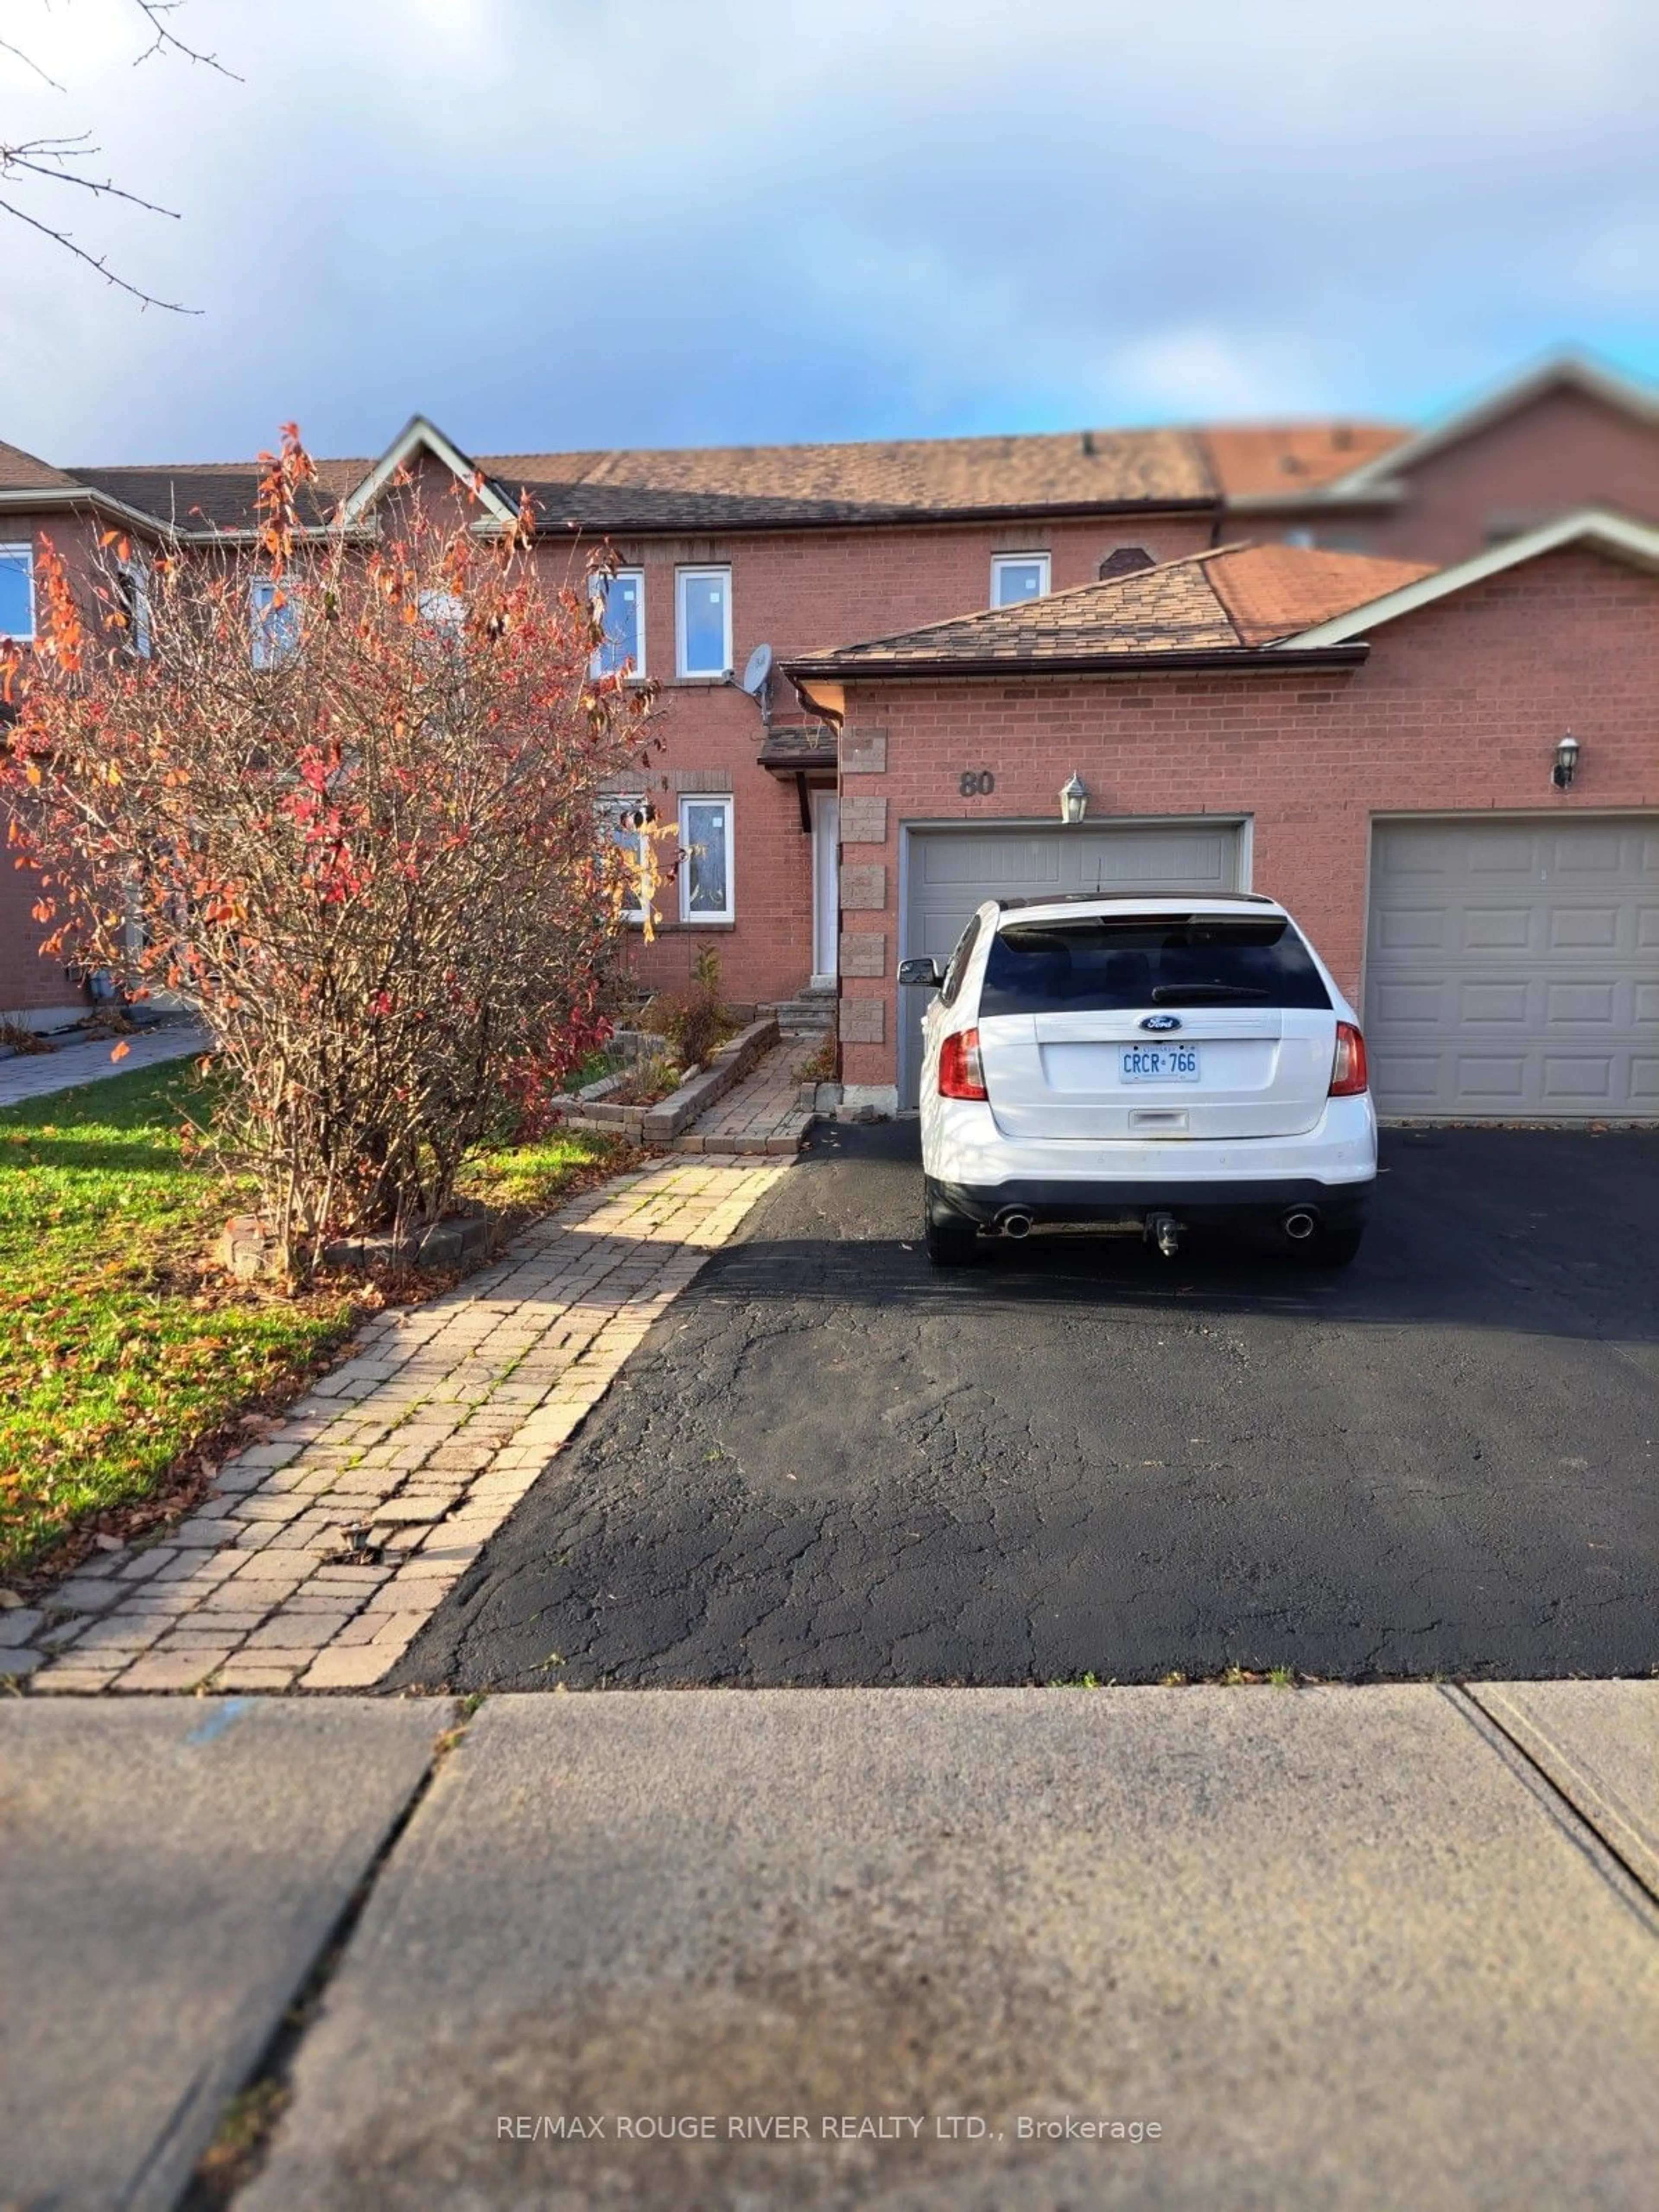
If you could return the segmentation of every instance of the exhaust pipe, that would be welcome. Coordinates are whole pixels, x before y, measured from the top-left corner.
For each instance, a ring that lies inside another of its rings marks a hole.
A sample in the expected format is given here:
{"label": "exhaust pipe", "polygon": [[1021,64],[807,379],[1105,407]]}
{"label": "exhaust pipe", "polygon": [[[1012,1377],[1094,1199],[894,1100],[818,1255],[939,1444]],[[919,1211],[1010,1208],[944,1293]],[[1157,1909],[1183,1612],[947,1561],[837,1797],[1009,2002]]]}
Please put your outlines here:
{"label": "exhaust pipe", "polygon": [[999,1216],[999,1226],[1005,1236],[1018,1240],[1023,1239],[1029,1235],[1032,1227],[1032,1218],[1028,1213],[1017,1210],[1010,1210]]}
{"label": "exhaust pipe", "polygon": [[1174,1215],[1167,1212],[1159,1212],[1147,1215],[1145,1233],[1149,1239],[1155,1241],[1161,1254],[1167,1258],[1175,1256],[1178,1250],[1182,1224]]}
{"label": "exhaust pipe", "polygon": [[1287,1237],[1297,1243],[1305,1241],[1315,1234],[1319,1225],[1319,1216],[1306,1206],[1290,1209],[1282,1218],[1281,1225]]}

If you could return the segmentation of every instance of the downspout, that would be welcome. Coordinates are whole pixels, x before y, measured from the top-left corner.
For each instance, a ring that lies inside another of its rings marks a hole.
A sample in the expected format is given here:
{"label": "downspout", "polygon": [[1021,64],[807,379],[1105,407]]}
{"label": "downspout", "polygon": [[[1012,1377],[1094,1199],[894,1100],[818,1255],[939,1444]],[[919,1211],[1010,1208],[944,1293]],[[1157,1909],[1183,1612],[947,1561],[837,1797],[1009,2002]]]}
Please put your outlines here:
{"label": "downspout", "polygon": [[842,686],[834,687],[839,696],[839,703],[815,696],[809,685],[791,675],[790,680],[802,710],[824,722],[835,731],[836,740],[836,761],[837,840],[834,858],[836,891],[835,939],[836,953],[833,1066],[832,1079],[838,1086],[843,1084],[842,1051],[840,1016],[843,988],[843,976],[839,955],[841,909],[839,888],[842,845],[840,835],[841,811],[843,802],[843,772],[840,739],[845,720],[845,694]]}

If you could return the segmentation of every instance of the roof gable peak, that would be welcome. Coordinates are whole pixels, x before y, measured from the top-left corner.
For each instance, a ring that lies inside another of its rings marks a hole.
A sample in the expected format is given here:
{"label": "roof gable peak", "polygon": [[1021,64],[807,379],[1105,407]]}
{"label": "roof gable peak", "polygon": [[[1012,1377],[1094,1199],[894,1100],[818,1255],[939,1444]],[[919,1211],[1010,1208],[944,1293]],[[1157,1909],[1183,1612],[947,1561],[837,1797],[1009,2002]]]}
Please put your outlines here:
{"label": "roof gable peak", "polygon": [[404,469],[420,453],[425,453],[467,485],[477,484],[481,503],[497,522],[510,523],[516,519],[516,509],[500,488],[428,418],[417,413],[408,422],[356,488],[341,501],[338,520],[347,527],[361,522]]}
{"label": "roof gable peak", "polygon": [[1331,501],[1391,486],[1401,474],[1436,453],[1517,412],[1554,390],[1571,390],[1649,424],[1659,425],[1659,388],[1627,375],[1580,349],[1565,349],[1551,354],[1492,386],[1445,413],[1413,436],[1367,459],[1356,468],[1320,487],[1319,496]]}
{"label": "roof gable peak", "polygon": [[1329,620],[1286,636],[1275,649],[1340,644],[1356,639],[1386,623],[1551,552],[1579,545],[1659,574],[1659,527],[1605,509],[1589,507],[1573,512],[1466,561],[1432,572]]}

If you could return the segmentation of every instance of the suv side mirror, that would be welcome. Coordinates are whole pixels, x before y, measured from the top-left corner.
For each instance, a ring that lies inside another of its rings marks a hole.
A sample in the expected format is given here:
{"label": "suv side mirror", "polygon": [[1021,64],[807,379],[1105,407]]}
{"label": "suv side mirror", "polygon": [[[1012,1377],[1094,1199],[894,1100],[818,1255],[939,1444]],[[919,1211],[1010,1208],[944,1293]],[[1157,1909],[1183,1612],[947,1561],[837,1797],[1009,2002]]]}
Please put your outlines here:
{"label": "suv side mirror", "polygon": [[924,986],[937,988],[943,983],[943,974],[939,962],[932,957],[915,957],[900,961],[896,978],[901,986]]}

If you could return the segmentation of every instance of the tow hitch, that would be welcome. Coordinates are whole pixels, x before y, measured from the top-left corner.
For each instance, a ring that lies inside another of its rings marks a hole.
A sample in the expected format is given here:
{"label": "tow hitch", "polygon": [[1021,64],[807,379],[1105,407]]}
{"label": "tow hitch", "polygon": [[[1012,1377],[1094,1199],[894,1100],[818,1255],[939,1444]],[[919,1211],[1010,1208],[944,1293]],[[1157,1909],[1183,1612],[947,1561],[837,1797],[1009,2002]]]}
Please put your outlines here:
{"label": "tow hitch", "polygon": [[1160,1252],[1166,1257],[1173,1257],[1178,1252],[1182,1225],[1176,1217],[1167,1212],[1158,1212],[1147,1215],[1145,1226],[1145,1235],[1149,1241],[1155,1241]]}

